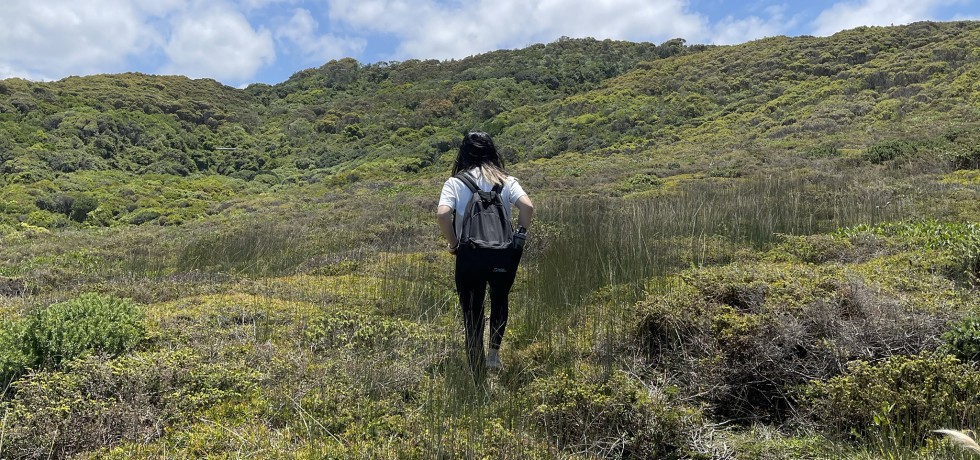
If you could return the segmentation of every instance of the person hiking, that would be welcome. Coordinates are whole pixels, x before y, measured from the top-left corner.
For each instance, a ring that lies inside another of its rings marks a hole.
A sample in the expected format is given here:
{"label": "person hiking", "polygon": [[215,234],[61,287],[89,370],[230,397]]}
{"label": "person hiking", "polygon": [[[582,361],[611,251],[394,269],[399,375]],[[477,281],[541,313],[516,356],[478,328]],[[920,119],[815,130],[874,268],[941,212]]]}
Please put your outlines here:
{"label": "person hiking", "polygon": [[[523,250],[522,244],[532,221],[534,209],[532,201],[516,179],[505,172],[502,160],[490,136],[484,132],[468,132],[463,139],[449,179],[444,183],[437,208],[437,221],[450,253],[455,255],[455,282],[464,323],[466,348],[470,367],[476,375],[482,375],[483,369],[502,369],[499,352],[507,323],[509,295]],[[489,353],[484,356],[484,303],[488,286],[490,299],[490,324]],[[517,233],[511,234],[511,206],[516,206],[519,212]],[[474,207],[479,207],[476,217],[471,212]]]}

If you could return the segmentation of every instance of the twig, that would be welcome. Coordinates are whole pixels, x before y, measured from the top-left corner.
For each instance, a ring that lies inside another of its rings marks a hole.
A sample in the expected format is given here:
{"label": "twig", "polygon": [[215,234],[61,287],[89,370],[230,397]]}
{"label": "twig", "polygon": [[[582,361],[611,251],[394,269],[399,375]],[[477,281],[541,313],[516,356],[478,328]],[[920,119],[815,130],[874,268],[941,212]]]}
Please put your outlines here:
{"label": "twig", "polygon": [[6,422],[9,412],[5,411],[3,418],[1,423],[0,421],[0,454],[3,454],[3,449],[5,433]]}
{"label": "twig", "polygon": [[[297,401],[290,396],[287,395],[287,398],[292,402],[294,406],[300,413],[303,417],[304,424],[306,424],[306,420],[307,418],[313,422],[332,438],[342,445],[345,445],[344,441],[334,434],[322,424],[299,404]],[[309,433],[309,428],[307,428],[307,429]]]}

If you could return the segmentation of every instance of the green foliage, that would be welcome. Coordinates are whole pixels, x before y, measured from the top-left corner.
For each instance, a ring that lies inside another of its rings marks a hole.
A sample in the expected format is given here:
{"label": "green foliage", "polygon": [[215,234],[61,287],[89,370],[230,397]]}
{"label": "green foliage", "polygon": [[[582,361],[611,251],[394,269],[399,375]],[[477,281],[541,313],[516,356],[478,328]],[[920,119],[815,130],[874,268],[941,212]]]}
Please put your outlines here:
{"label": "green foliage", "polygon": [[950,326],[949,330],[942,335],[942,339],[951,354],[965,362],[975,362],[980,361],[980,318],[971,315],[954,322]]}
{"label": "green foliage", "polygon": [[836,238],[832,235],[824,234],[814,235],[779,235],[780,240],[769,253],[777,260],[782,260],[787,257],[808,263],[822,263],[847,260],[853,258],[858,251],[851,239],[843,238]]}
{"label": "green foliage", "polygon": [[980,136],[973,130],[965,130],[963,131],[953,131],[947,134],[946,138],[950,141],[950,145],[946,151],[946,154],[955,169],[980,169]]}
{"label": "green foliage", "polygon": [[734,451],[734,457],[739,459],[754,460],[797,460],[810,459],[814,460],[836,458],[850,458],[827,438],[808,431],[782,432],[769,425],[757,424],[746,430],[727,432],[725,440],[729,442]]}
{"label": "green foliage", "polygon": [[899,445],[916,445],[922,442],[933,428],[953,426],[967,426],[979,417],[980,373],[972,365],[963,363],[953,356],[936,354],[925,354],[916,356],[895,356],[879,363],[853,361],[845,374],[826,381],[812,381],[805,389],[806,408],[813,419],[819,423],[827,432],[836,436],[857,436]]}
{"label": "green foliage", "polygon": [[0,328],[0,388],[5,393],[9,384],[21,375],[33,362],[32,356],[24,350],[25,321],[12,319],[8,319]]}
{"label": "green foliage", "polygon": [[840,156],[841,152],[840,151],[839,146],[831,144],[823,144],[805,150],[803,154],[805,157],[812,158],[831,158]]}
{"label": "green foliage", "polygon": [[528,414],[536,428],[561,448],[569,452],[584,452],[590,455],[615,456],[622,458],[687,458],[689,446],[691,423],[697,419],[697,411],[670,405],[667,401],[651,399],[643,387],[623,373],[614,373],[607,379],[597,382],[584,381],[565,373],[534,381],[527,390],[528,402],[533,408]]}
{"label": "green foliage", "polygon": [[72,360],[90,354],[118,355],[132,349],[143,340],[145,332],[141,310],[130,301],[98,294],[84,294],[74,299],[34,310],[24,318],[10,320],[0,327],[0,383],[4,387],[30,369],[55,369]]}
{"label": "green foliage", "polygon": [[[975,159],[979,23],[961,22],[856,29],[827,37],[776,37],[728,47],[567,39],[451,61],[419,60],[363,65],[349,58],[299,72],[282,84],[233,89],[212,81],[133,74],[85,77],[45,83],[0,81],[0,276],[0,378],[13,383],[0,399],[2,457],[37,457],[562,458],[566,457],[841,458],[929,458],[949,451],[912,452],[836,444],[849,433],[826,429],[827,437],[813,435],[799,386],[848,378],[848,361],[883,362],[939,348],[943,331],[949,352],[970,354],[975,327],[962,314],[976,311],[978,179]],[[435,196],[467,128],[491,131],[509,168],[536,200],[536,221],[514,290],[502,371],[475,383],[462,354],[451,266],[431,223]],[[90,290],[140,300],[144,318],[115,316],[119,328],[90,327],[72,315],[31,310],[45,299],[70,299]],[[26,343],[34,322],[90,347],[86,351],[46,336],[49,363],[38,363]],[[863,440],[893,435],[898,407],[874,401]],[[967,368],[943,364],[922,374]],[[112,351],[93,342],[127,342]],[[99,336],[104,329],[133,340]]]}
{"label": "green foliage", "polygon": [[887,141],[874,144],[867,149],[862,156],[863,159],[872,163],[882,163],[893,160],[905,158],[912,155],[917,152],[917,147],[913,142],[899,140]]}
{"label": "green foliage", "polygon": [[649,174],[638,174],[630,177],[626,182],[626,191],[641,191],[659,187],[663,185],[664,181],[655,175]]}
{"label": "green foliage", "polygon": [[339,348],[366,350],[374,349],[398,351],[394,344],[414,343],[421,346],[423,341],[439,339],[426,332],[416,323],[402,320],[392,319],[351,311],[340,311],[318,318],[304,330],[304,334],[314,350],[333,350]]}
{"label": "green foliage", "polygon": [[305,235],[310,229],[287,222],[262,221],[249,221],[217,232],[200,235],[187,243],[180,252],[178,259],[178,269],[183,271],[196,270],[204,270],[222,272],[260,274],[283,273],[299,265],[310,257],[311,248]]}
{"label": "green foliage", "polygon": [[921,220],[909,222],[896,222],[870,226],[864,225],[848,228],[839,229],[836,235],[852,238],[862,234],[880,235],[889,237],[908,247],[921,248],[937,252],[939,256],[936,261],[937,268],[951,279],[980,287],[980,222],[945,222],[934,220]]}
{"label": "green foliage", "polygon": [[[638,304],[642,317],[635,332],[640,346],[657,366],[687,376],[679,379],[692,393],[701,394],[714,412],[726,419],[743,421],[782,420],[791,417],[796,402],[793,389],[811,379],[828,379],[843,372],[848,361],[862,357],[883,358],[898,354],[915,354],[936,348],[936,339],[946,325],[945,317],[926,312],[934,308],[950,308],[953,299],[937,297],[932,287],[903,302],[904,296],[888,295],[877,281],[888,276],[888,268],[878,265],[871,275],[862,276],[858,270],[833,264],[817,265],[802,262],[776,263],[766,260],[687,270],[678,276],[684,283],[669,287],[665,294],[649,297]],[[896,266],[907,277],[925,277],[920,273],[905,274],[906,267]]]}
{"label": "green foliage", "polygon": [[76,298],[35,310],[25,320],[22,348],[31,359],[31,365],[49,368],[57,368],[63,363],[90,353],[118,355],[133,348],[143,340],[145,334],[141,309],[130,301],[98,294],[84,294]]}
{"label": "green foliage", "polygon": [[168,427],[193,421],[201,411],[221,402],[246,395],[254,388],[254,376],[250,371],[206,363],[201,357],[186,350],[143,353],[110,359],[103,355],[91,355],[73,362],[63,371],[40,371],[17,381],[13,398],[0,404],[4,412],[3,451],[14,458],[64,458],[122,441],[146,442],[162,435]]}
{"label": "green foliage", "polygon": [[84,222],[90,212],[94,211],[99,205],[98,201],[93,197],[89,195],[79,195],[73,200],[69,215],[71,219],[77,222]]}

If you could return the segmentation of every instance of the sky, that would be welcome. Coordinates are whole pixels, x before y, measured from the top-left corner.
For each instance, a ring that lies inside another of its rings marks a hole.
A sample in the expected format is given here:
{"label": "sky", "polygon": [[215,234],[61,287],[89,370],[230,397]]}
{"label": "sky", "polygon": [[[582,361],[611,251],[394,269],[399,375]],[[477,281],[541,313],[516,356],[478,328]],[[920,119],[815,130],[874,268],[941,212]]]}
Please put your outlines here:
{"label": "sky", "polygon": [[68,76],[129,72],[209,78],[240,88],[252,83],[280,83],[296,72],[349,56],[364,64],[413,59],[457,59],[494,50],[522,48],[535,43],[550,43],[561,37],[627,40],[658,43],[681,37],[689,44],[735,44],[775,35],[804,35],[827,36],[853,27],[898,25],[918,21],[980,20],[980,0],[813,0],[809,1],[731,0],[0,0],[0,79],[16,77],[37,81],[57,80]]}

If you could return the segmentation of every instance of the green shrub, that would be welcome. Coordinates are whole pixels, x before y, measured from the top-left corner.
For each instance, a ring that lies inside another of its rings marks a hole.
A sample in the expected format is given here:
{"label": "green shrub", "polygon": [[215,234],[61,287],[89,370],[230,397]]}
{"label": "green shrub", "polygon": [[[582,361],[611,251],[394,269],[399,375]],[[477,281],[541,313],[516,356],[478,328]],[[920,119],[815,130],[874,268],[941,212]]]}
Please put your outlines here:
{"label": "green shrub", "polygon": [[877,143],[866,149],[862,155],[862,159],[877,164],[909,156],[917,152],[917,147],[913,142],[902,140],[891,140]]}
{"label": "green shrub", "polygon": [[[389,442],[369,438],[361,443],[365,446],[359,457],[366,458],[424,458],[457,459],[470,458],[539,460],[561,458],[555,455],[554,448],[545,441],[534,436],[534,433],[512,425],[498,418],[435,417],[434,419],[419,421],[430,425],[423,429],[418,426],[396,446],[397,456],[380,450]],[[345,458],[354,458],[349,453]]]}
{"label": "green shrub", "polygon": [[724,432],[722,438],[729,447],[733,450],[735,454],[723,458],[736,458],[740,460],[802,460],[806,459],[823,460],[834,458],[851,458],[843,456],[840,447],[821,435],[804,430],[784,432],[777,426],[758,424],[752,426],[745,430],[729,430]]}
{"label": "green shrub", "polygon": [[154,208],[155,209],[143,209],[136,211],[129,216],[128,223],[135,225],[139,225],[150,222],[154,220],[159,218],[162,214],[160,211]]}
{"label": "green shrub", "polygon": [[78,195],[73,200],[69,214],[69,218],[77,222],[81,222],[85,221],[89,214],[99,206],[99,201],[94,197],[87,195]]}
{"label": "green shrub", "polygon": [[933,251],[939,256],[935,258],[935,269],[950,279],[958,282],[980,286],[980,222],[945,222],[934,220],[919,220],[921,221],[887,223],[873,226],[863,225],[838,230],[836,235],[848,238],[853,238],[863,233],[891,237],[910,249],[925,249]]}
{"label": "green shrub", "polygon": [[97,294],[85,294],[77,298],[36,310],[27,317],[21,346],[33,366],[56,367],[62,363],[92,352],[113,355],[117,355],[131,349],[141,342],[145,333],[142,321],[142,314],[138,307],[130,301]]}
{"label": "green shrub", "polygon": [[365,350],[370,349],[390,350],[395,345],[402,345],[407,339],[419,345],[432,339],[422,326],[414,322],[351,311],[338,311],[323,316],[312,321],[304,330],[305,338],[310,342],[312,350],[327,350],[341,348]]}
{"label": "green shrub", "polygon": [[10,383],[25,371],[31,363],[30,356],[24,352],[22,347],[24,331],[24,321],[11,321],[0,327],[0,394],[4,393]]}
{"label": "green shrub", "polygon": [[945,327],[945,320],[937,315],[912,309],[855,273],[831,266],[758,262],[688,270],[680,275],[684,282],[662,295],[650,298],[637,304],[641,317],[636,332],[636,338],[652,364],[671,373],[694,394],[709,405],[712,414],[737,422],[784,421],[793,415],[795,388],[813,379],[826,379],[844,373],[847,360],[862,358],[882,358],[897,354],[915,354],[935,347],[936,339]]}
{"label": "green shrub", "polygon": [[952,164],[955,169],[980,169],[980,146],[975,145],[970,147],[963,147],[957,148],[947,154],[948,155]]}
{"label": "green shrub", "polygon": [[653,174],[636,174],[627,179],[624,188],[627,191],[640,191],[663,186],[664,180]]}
{"label": "green shrub", "polygon": [[567,373],[563,373],[533,381],[526,392],[529,408],[528,415],[538,430],[558,446],[567,451],[602,456],[615,456],[623,458],[686,458],[691,430],[696,413],[689,409],[671,406],[665,401],[654,400],[640,384],[623,373],[615,373],[604,381],[595,383],[581,380]]}
{"label": "green shrub", "polygon": [[816,264],[839,261],[848,261],[855,258],[855,245],[848,239],[836,237],[825,234],[807,235],[803,236],[778,234],[779,241],[770,251],[769,255],[777,260],[798,260],[802,262]]}
{"label": "green shrub", "polygon": [[3,449],[3,458],[67,458],[82,452],[104,447],[123,441],[146,442],[165,434],[169,426],[192,421],[202,411],[222,402],[241,397],[253,391],[255,376],[250,372],[219,365],[204,363],[200,357],[186,350],[134,354],[111,359],[103,355],[90,355],[72,362],[66,370],[50,370],[33,373],[16,382],[14,396],[1,407],[6,413]]}
{"label": "green shrub", "polygon": [[952,324],[949,330],[941,336],[949,352],[958,358],[963,361],[980,361],[980,319],[976,316],[969,316],[958,321]]}
{"label": "green shrub", "polygon": [[948,158],[955,169],[980,169],[980,138],[975,130],[966,130],[950,133],[948,136],[953,143],[945,153]]}
{"label": "green shrub", "polygon": [[805,158],[817,159],[818,158],[828,158],[839,157],[841,153],[839,148],[837,145],[829,144],[821,144],[804,150],[802,154]]}
{"label": "green shrub", "polygon": [[843,437],[851,435],[898,445],[915,445],[920,443],[936,428],[969,426],[980,417],[980,372],[971,365],[962,363],[955,356],[935,354],[923,354],[916,356],[895,356],[878,363],[859,361],[850,362],[846,374],[827,380],[811,382],[804,390],[804,406],[811,416],[829,435]]}

